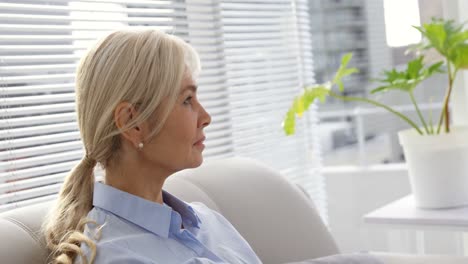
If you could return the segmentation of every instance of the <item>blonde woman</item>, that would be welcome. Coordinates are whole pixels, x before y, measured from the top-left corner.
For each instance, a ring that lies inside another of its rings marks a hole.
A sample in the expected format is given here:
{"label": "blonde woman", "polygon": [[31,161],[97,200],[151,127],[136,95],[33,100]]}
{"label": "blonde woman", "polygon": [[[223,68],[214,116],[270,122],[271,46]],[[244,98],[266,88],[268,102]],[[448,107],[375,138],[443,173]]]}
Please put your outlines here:
{"label": "blonde woman", "polygon": [[[47,243],[51,251],[51,262],[60,263],[261,263],[248,244],[225,218],[200,203],[185,203],[162,189],[165,181],[170,175],[178,171],[199,166],[203,160],[202,156],[204,136],[203,129],[210,124],[211,118],[197,99],[196,75],[200,67],[197,53],[186,43],[177,37],[153,30],[140,31],[115,31],[93,46],[82,59],[77,71],[76,86],[78,124],[85,149],[85,156],[66,178],[55,206],[44,225]],[[96,182],[92,171],[98,162],[105,170],[105,182]]]}

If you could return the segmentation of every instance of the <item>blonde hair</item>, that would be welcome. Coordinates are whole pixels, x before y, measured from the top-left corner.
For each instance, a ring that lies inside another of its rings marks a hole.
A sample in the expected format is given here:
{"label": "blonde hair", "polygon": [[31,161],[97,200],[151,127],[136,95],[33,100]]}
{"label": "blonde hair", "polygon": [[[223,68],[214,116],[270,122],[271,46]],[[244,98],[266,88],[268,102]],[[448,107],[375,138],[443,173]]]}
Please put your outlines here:
{"label": "blonde hair", "polygon": [[[81,60],[76,72],[76,109],[81,137],[86,154],[66,178],[54,207],[49,213],[43,227],[47,245],[51,252],[50,258],[52,263],[72,263],[77,255],[80,255],[83,263],[88,263],[80,247],[83,242],[90,248],[89,263],[93,262],[96,254],[96,246],[94,241],[83,234],[84,226],[91,221],[87,219],[87,214],[92,208],[92,201],[95,177],[93,173],[95,165],[98,163],[105,168],[108,164],[117,160],[120,147],[120,133],[141,123],[158,113],[150,136],[156,135],[161,129],[171,110],[180,91],[181,83],[186,74],[196,75],[200,68],[198,54],[186,43],[177,37],[155,30],[136,31],[132,30],[120,30],[112,33],[93,46]],[[114,110],[120,102],[127,102],[138,109],[139,115],[122,129],[117,128],[114,122]]]}

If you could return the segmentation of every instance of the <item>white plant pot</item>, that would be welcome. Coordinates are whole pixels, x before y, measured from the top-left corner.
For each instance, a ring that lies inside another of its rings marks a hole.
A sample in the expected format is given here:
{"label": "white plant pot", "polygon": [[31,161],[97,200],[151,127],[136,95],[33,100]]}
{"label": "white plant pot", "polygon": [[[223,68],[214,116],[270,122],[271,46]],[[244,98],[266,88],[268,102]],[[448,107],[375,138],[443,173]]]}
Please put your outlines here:
{"label": "white plant pot", "polygon": [[398,133],[400,144],[402,145],[408,167],[410,183],[417,206],[423,208],[447,208],[468,205],[468,128],[464,127],[454,127],[449,134],[443,133],[436,135],[428,135],[420,136],[415,129],[401,131]]}

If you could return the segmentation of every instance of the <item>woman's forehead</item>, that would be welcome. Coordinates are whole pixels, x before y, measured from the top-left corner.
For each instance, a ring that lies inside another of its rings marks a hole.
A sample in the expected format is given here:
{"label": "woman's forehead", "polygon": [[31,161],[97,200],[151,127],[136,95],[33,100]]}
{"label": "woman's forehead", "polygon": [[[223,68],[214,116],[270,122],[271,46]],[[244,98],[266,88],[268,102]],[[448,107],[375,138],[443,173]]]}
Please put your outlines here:
{"label": "woman's forehead", "polygon": [[194,92],[197,92],[198,87],[197,86],[191,75],[187,75],[183,78],[182,82],[181,93],[185,92],[186,90],[190,90]]}

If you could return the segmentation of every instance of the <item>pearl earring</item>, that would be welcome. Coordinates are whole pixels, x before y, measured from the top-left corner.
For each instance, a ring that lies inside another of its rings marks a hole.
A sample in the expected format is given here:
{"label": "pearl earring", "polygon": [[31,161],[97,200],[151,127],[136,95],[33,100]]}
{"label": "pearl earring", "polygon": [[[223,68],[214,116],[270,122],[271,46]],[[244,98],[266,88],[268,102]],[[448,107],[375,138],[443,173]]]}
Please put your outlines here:
{"label": "pearl earring", "polygon": [[144,145],[141,141],[138,145],[138,149],[142,150],[141,149],[145,146]]}

